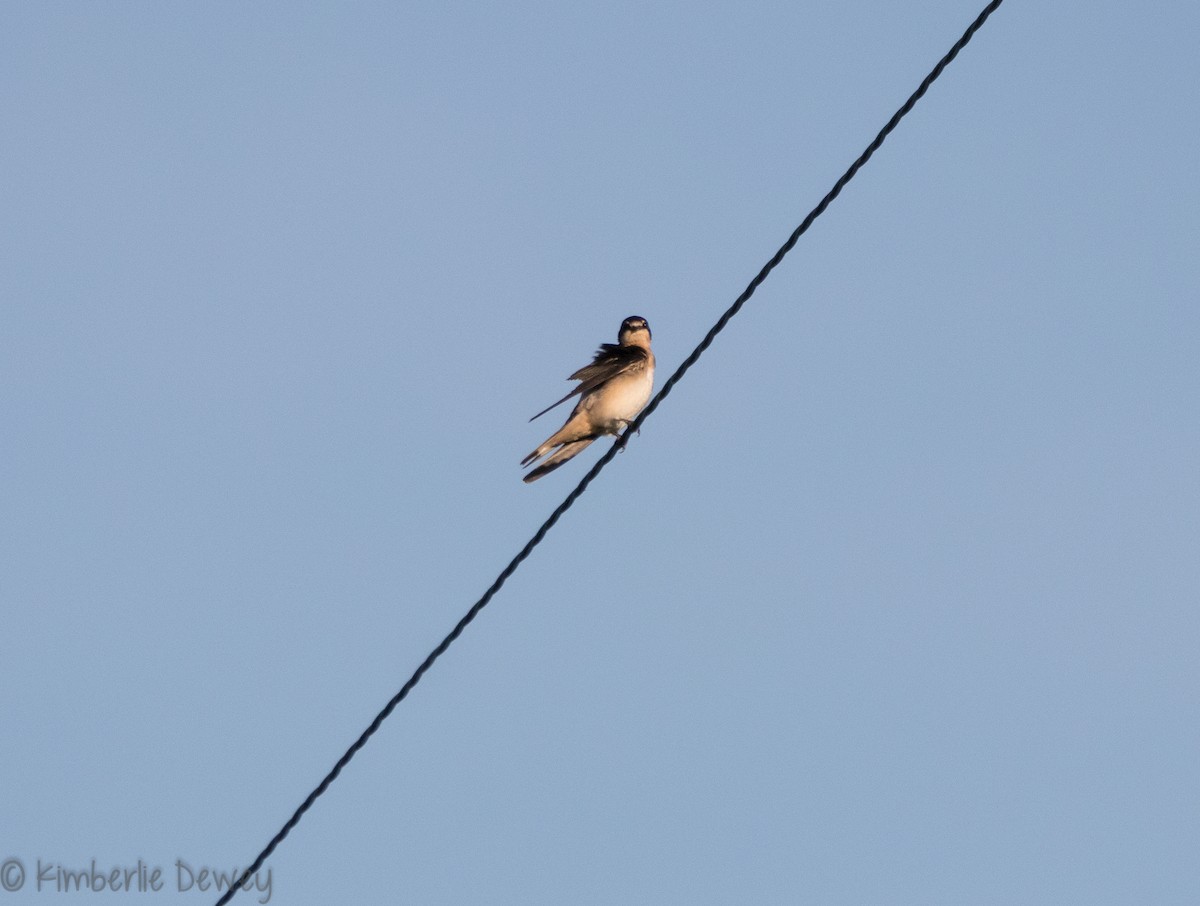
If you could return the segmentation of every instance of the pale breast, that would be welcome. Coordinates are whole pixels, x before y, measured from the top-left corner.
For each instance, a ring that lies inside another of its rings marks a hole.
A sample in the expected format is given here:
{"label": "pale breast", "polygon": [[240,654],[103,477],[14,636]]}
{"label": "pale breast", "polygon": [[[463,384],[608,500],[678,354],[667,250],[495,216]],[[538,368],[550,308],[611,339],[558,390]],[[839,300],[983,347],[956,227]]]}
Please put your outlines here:
{"label": "pale breast", "polygon": [[643,409],[651,397],[653,385],[653,361],[638,373],[622,375],[610,381],[584,401],[592,424],[611,433],[617,433]]}

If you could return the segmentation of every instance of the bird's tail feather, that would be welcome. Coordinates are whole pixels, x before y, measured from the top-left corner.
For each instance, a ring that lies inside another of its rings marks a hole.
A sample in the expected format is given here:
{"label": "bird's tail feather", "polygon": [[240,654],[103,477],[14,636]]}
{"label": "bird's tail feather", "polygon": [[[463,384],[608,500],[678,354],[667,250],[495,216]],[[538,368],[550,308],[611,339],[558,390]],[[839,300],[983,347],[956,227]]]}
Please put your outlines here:
{"label": "bird's tail feather", "polygon": [[[565,463],[581,452],[597,438],[590,437],[563,444],[543,462],[523,477],[523,481],[529,483],[537,480]],[[541,447],[527,458],[522,464],[529,464],[541,454]]]}
{"label": "bird's tail feather", "polygon": [[537,448],[521,460],[521,467],[527,467],[558,445],[558,442],[552,437],[544,442]]}

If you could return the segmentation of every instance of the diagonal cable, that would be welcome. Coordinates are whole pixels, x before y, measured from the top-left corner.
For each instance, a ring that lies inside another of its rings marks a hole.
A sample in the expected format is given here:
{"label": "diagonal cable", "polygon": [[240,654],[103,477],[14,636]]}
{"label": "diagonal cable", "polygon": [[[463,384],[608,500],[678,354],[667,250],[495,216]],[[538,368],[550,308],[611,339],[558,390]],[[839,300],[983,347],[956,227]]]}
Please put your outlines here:
{"label": "diagonal cable", "polygon": [[941,59],[863,151],[718,320],[628,428],[590,469],[449,633],[429,654],[399,691],[394,695],[238,879],[220,898],[214,906],[225,906],[257,871],[313,804],[328,788],[350,761],[438,659],[463,632],[598,475],[627,444],[629,439],[668,395],[797,242],[881,146],[886,139],[1004,0],[991,0],[958,40]]}

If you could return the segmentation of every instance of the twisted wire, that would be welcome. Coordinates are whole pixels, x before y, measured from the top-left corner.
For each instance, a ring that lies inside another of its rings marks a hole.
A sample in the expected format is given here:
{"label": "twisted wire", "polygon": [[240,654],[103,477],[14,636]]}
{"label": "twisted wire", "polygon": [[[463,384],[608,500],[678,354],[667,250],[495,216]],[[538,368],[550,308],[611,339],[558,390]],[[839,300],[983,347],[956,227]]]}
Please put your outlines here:
{"label": "twisted wire", "polygon": [[701,341],[664,384],[662,388],[551,514],[447,635],[426,657],[399,691],[395,694],[286,822],[234,884],[217,901],[216,906],[225,906],[260,868],[313,804],[321,796],[438,659],[463,632],[592,482],[622,449],[695,363],[813,223],[828,207],[881,146],[886,139],[1004,0],[991,0],[958,40],[940,60],[870,143],[709,330]]}

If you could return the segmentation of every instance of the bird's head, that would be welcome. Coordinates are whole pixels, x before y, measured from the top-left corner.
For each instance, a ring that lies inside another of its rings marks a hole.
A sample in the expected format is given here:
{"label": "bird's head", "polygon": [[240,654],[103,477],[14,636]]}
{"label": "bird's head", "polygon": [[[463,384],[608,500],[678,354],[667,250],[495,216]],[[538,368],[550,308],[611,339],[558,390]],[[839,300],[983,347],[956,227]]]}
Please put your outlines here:
{"label": "bird's head", "polygon": [[618,336],[619,345],[623,346],[638,345],[649,349],[651,337],[650,329],[646,320],[638,315],[625,318],[621,325]]}

